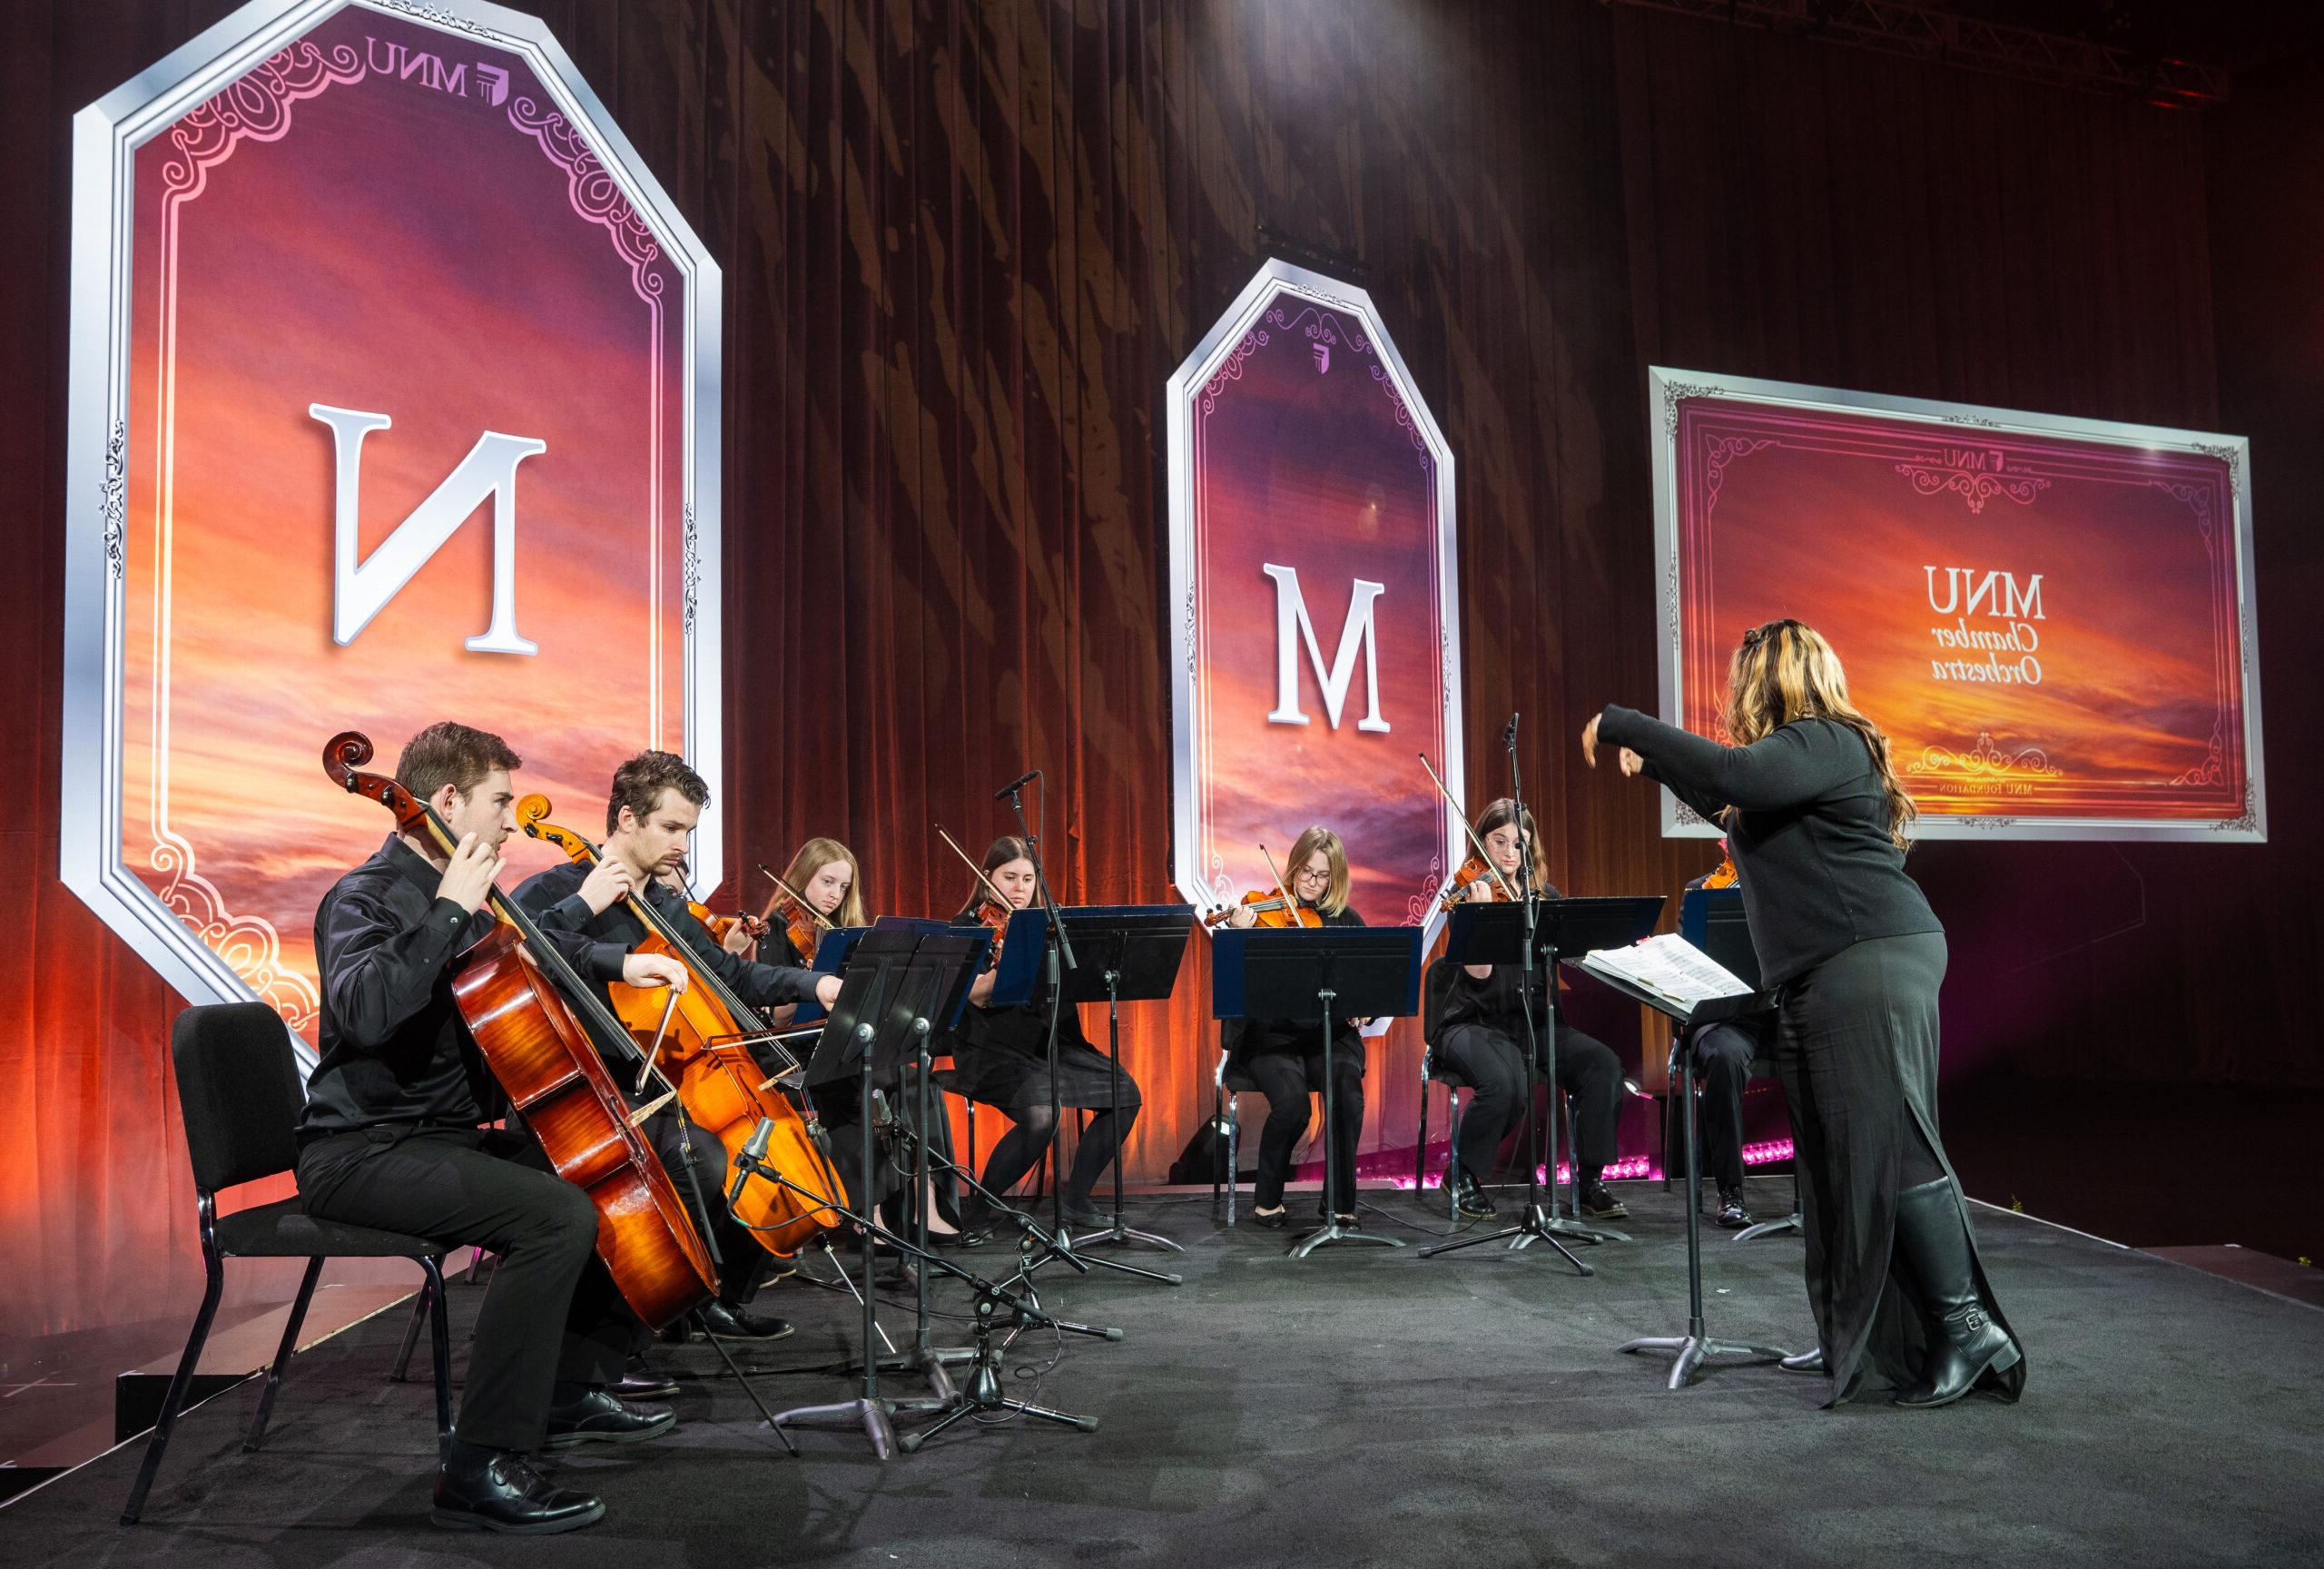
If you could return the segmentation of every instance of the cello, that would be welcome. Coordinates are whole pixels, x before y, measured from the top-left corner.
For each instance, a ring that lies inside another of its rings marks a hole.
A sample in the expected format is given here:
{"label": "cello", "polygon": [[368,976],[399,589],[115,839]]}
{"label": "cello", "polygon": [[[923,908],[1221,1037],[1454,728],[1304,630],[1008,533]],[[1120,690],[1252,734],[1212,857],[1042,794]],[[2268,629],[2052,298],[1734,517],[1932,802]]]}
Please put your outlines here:
{"label": "cello", "polygon": [[[545,938],[529,915],[495,886],[487,895],[495,929],[457,959],[450,986],[455,1002],[493,1077],[539,1141],[554,1173],[587,1192],[598,1215],[597,1251],[634,1314],[649,1327],[664,1327],[714,1296],[717,1284],[709,1256],[659,1159],[639,1131],[583,1020],[614,1041],[627,1039],[589,987]],[[334,735],[322,751],[323,770],[340,787],[376,801],[394,814],[399,832],[434,844],[447,856],[458,847],[440,816],[391,777],[359,771],[374,754],[368,737],[352,731]]]}
{"label": "cello", "polygon": [[[800,1066],[785,1049],[775,1046],[786,1067],[770,1077],[749,1047],[779,1040],[779,1032],[744,1025],[758,1016],[690,946],[643,893],[632,893],[624,903],[649,933],[635,952],[671,956],[686,968],[694,982],[671,1008],[643,991],[626,987],[616,992],[615,1012],[629,1033],[646,1037],[649,1053],[665,1038],[673,1042],[663,1054],[674,1074],[678,1100],[694,1120],[716,1136],[731,1164],[763,1120],[773,1125],[763,1163],[796,1188],[771,1180],[746,1184],[731,1206],[735,1216],[769,1251],[786,1258],[840,1223],[843,1189],[819,1142],[820,1132],[776,1086]],[[545,795],[533,793],[516,804],[517,818],[526,835],[556,846],[578,865],[593,865],[601,854],[586,837],[547,820],[552,805]]]}

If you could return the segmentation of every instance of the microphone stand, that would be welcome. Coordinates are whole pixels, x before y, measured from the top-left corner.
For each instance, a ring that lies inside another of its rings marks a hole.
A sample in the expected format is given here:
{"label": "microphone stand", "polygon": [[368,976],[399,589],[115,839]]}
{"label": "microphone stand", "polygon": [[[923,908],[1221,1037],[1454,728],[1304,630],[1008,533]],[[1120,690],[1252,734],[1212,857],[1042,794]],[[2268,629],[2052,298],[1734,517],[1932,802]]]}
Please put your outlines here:
{"label": "microphone stand", "polygon": [[[1064,1258],[1083,1274],[1089,1264],[1167,1284],[1179,1284],[1174,1277],[1111,1258],[1076,1253],[1063,1209],[1067,1175],[1062,1146],[1062,1114],[1059,1042],[1064,1007],[1062,972],[1078,969],[1069,937],[1042,864],[1039,839],[1026,821],[1021,788],[1037,772],[1013,782],[1006,791],[1035,873],[1037,894],[1049,918],[1049,942],[1045,949],[1046,979],[1049,992],[1047,1033],[1047,1057],[1049,1072],[1051,1237],[1039,1255],[1028,1258],[1020,1267],[1019,1276],[1029,1279],[1032,1272],[1053,1258]],[[1115,1159],[1118,1168],[1123,1153],[1118,1135]],[[1118,1106],[1109,1109],[1119,1130]]]}

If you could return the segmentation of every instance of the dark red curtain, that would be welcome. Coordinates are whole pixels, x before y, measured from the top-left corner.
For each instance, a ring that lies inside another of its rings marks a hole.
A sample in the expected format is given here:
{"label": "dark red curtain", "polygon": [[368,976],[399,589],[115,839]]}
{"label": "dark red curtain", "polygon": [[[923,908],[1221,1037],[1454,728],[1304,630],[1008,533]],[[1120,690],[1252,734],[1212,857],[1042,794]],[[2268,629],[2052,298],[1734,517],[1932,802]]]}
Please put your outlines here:
{"label": "dark red curtain", "polygon": [[[2319,960],[2312,617],[2315,481],[2291,481],[2314,432],[2214,369],[2249,363],[2258,386],[2315,388],[2316,342],[2270,337],[2308,280],[2249,262],[2251,224],[2290,230],[2319,161],[2286,162],[2247,135],[2229,212],[2212,200],[2209,119],[1614,5],[1366,0],[518,1],[544,16],[726,269],[727,802],[736,814],[730,888],[817,832],[854,844],[881,911],[949,911],[965,887],[932,823],[977,849],[1005,824],[988,792],[1029,765],[1049,770],[1048,838],[1062,893],[1088,902],[1166,898],[1168,826],[1161,395],[1164,380],[1257,265],[1261,225],[1355,261],[1458,457],[1472,779],[1498,781],[1501,721],[1523,710],[1529,790],[1542,805],[1554,876],[1576,893],[1666,891],[1707,863],[1703,846],[1657,838],[1651,794],[1577,769],[1571,735],[1601,701],[1651,699],[1653,599],[1643,366],[1660,363],[2166,424],[2230,425],[2254,435],[2273,844],[2250,847],[1932,844],[1915,862],[1955,937],[1947,1055],[2047,1072],[2324,1083],[2324,1056],[2299,1003]],[[55,883],[56,783],[69,115],[231,8],[218,0],[49,1],[0,15],[5,413],[0,433],[15,570],[0,591],[22,750],[0,819],[25,887],[0,972],[14,1012],[0,1042],[0,1322],[44,1328],[140,1316],[187,1293],[189,1192],[163,1053],[172,998]],[[1206,1111],[1212,1051],[1199,961],[1174,1002],[1132,1025],[1127,1057],[1148,1091],[1131,1169],[1157,1177]],[[1416,1098],[1412,1042],[1399,1038],[1374,1071],[1374,1142],[1408,1140]],[[2221,307],[2215,267],[2280,305]]]}

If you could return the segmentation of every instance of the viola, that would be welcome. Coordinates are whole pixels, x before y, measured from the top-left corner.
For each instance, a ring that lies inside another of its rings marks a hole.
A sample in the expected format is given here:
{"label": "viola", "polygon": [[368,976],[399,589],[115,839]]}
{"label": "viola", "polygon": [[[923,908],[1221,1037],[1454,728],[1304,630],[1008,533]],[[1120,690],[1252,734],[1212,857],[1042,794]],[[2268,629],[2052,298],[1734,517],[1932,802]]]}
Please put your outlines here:
{"label": "viola", "polygon": [[1208,913],[1204,917],[1206,926],[1217,927],[1228,922],[1237,908],[1250,909],[1255,914],[1255,927],[1269,929],[1287,929],[1295,927],[1322,927],[1322,914],[1312,906],[1295,903],[1287,903],[1281,894],[1254,888],[1237,904]]}
{"label": "viola", "polygon": [[[533,1130],[556,1173],[587,1192],[598,1214],[597,1250],[632,1310],[651,1328],[666,1325],[711,1298],[717,1285],[710,1258],[655,1150],[642,1137],[583,1020],[616,1041],[624,1032],[589,987],[543,937],[530,916],[495,887],[487,901],[497,923],[489,934],[454,961],[452,996],[482,1056],[512,1105]],[[330,740],[321,757],[326,774],[347,791],[375,800],[393,813],[400,831],[453,854],[458,844],[430,805],[415,798],[392,777],[359,771],[374,754],[367,736],[346,731]]]}
{"label": "viola", "polygon": [[[655,993],[625,986],[615,992],[621,1026],[675,1072],[676,1096],[693,1120],[716,1135],[732,1162],[763,1119],[773,1126],[765,1163],[798,1188],[766,1180],[745,1184],[733,1209],[759,1243],[785,1258],[839,1223],[843,1188],[817,1140],[820,1132],[760,1067],[750,1045],[774,1040],[751,1007],[668,924],[649,899],[633,893],[625,904],[649,933],[635,952],[667,954],[686,967],[693,982],[672,1007]],[[519,800],[516,814],[527,835],[556,845],[576,864],[594,865],[600,853],[586,837],[547,821],[551,804],[537,793]],[[797,1064],[778,1046],[776,1051],[794,1069]]]}

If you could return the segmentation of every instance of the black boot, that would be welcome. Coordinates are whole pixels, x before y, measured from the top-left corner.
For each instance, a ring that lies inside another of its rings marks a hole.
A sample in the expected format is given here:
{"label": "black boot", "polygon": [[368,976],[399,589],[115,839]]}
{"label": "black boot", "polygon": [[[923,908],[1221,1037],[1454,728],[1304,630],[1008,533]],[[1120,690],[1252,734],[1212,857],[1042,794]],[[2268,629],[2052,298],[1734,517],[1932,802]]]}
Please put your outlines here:
{"label": "black boot", "polygon": [[1895,1405],[1932,1408],[1959,1400],[1990,1375],[1994,1391],[2014,1401],[2023,1383],[2023,1372],[2008,1377],[2021,1363],[2021,1348],[2006,1330],[1991,1317],[1977,1290],[1971,1247],[1950,1179],[1943,1179],[1905,1189],[1898,1199],[1895,1247],[1921,1290],[1930,1341],[1922,1382],[1893,1396]]}
{"label": "black boot", "polygon": [[590,1494],[555,1487],[536,1472],[526,1454],[472,1445],[455,1437],[448,1445],[434,1486],[432,1521],[450,1529],[544,1534],[572,1531],[596,1523],[605,1515],[604,1503]]}

